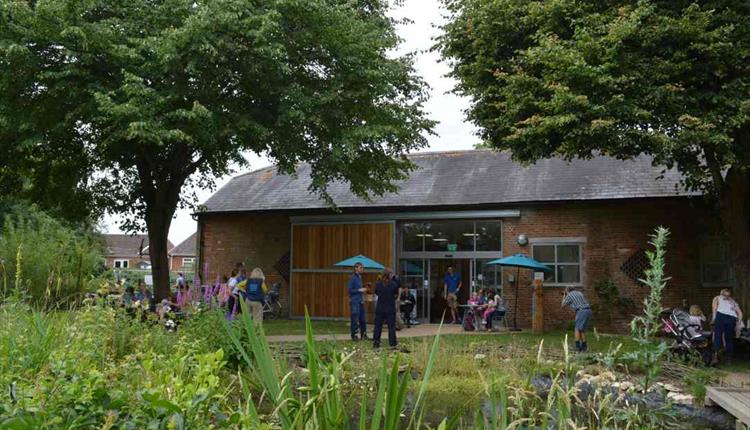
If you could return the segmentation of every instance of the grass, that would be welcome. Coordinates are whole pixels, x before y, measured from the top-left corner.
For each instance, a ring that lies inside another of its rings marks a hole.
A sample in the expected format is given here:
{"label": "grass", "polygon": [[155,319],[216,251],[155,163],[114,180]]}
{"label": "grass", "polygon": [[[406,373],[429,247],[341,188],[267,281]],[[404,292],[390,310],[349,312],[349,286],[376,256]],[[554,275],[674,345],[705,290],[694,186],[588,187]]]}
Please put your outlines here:
{"label": "grass", "polygon": [[[266,335],[270,336],[281,335],[303,335],[306,333],[305,324],[305,320],[301,319],[286,319],[282,320],[266,320],[262,323]],[[311,322],[313,330],[316,335],[337,334],[349,334],[349,329],[347,321],[325,320],[315,320]]]}

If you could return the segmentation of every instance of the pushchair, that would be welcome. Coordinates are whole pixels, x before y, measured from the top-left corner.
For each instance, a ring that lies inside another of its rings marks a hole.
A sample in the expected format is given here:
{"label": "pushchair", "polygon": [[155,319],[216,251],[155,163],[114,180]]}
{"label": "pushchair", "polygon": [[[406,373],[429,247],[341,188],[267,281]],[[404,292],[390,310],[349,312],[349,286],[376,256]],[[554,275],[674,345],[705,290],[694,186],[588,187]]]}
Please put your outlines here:
{"label": "pushchair", "polygon": [[668,310],[662,313],[661,319],[664,324],[664,331],[672,337],[674,341],[670,348],[673,353],[684,358],[689,358],[690,355],[697,355],[705,365],[710,365],[713,357],[713,352],[710,341],[711,339],[709,332],[701,332],[698,330],[699,326],[691,323],[688,313],[680,309],[674,309],[671,311]]}

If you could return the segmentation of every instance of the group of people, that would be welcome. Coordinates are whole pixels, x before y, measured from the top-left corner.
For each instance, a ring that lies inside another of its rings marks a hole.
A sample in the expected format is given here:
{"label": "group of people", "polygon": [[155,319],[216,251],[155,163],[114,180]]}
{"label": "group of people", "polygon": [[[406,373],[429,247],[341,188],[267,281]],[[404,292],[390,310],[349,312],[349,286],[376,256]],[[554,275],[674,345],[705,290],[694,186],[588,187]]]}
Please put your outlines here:
{"label": "group of people", "polygon": [[[378,349],[381,345],[381,337],[384,324],[388,326],[388,342],[390,347],[394,349],[398,346],[396,331],[402,323],[409,327],[411,323],[411,316],[416,300],[410,290],[402,287],[400,279],[389,269],[385,269],[379,277],[375,285],[374,293],[377,297],[375,308],[375,316],[373,334],[373,347]],[[364,268],[360,262],[354,265],[354,271],[348,283],[348,292],[350,303],[350,333],[353,341],[368,340],[365,304],[365,295],[373,292],[364,282],[362,276]]]}
{"label": "group of people", "polygon": [[232,320],[242,312],[241,302],[245,302],[250,315],[254,321],[263,322],[263,305],[269,289],[265,281],[265,276],[261,268],[257,267],[248,272],[243,263],[236,263],[229,276],[224,276],[221,283],[214,287],[204,287],[207,291],[200,291],[192,286],[182,273],[178,273],[175,283],[168,296],[158,304],[154,303],[153,295],[148,287],[143,281],[139,281],[137,290],[130,285],[125,279],[120,279],[117,283],[119,289],[122,293],[119,300],[119,305],[131,309],[138,307],[146,307],[150,310],[156,312],[162,320],[169,314],[178,314],[182,312],[189,302],[199,301],[203,299],[207,302],[216,299],[219,304],[224,307],[226,318]]}
{"label": "group of people", "polygon": [[[743,314],[739,304],[731,296],[731,291],[725,288],[713,299],[710,324],[714,327],[711,332],[714,352],[712,364],[719,364],[719,354],[723,348],[726,355],[726,362],[731,363],[735,350],[735,339],[740,337],[743,326]],[[587,351],[586,337],[585,333],[589,325],[592,314],[591,306],[580,289],[569,289],[565,290],[562,302],[562,306],[568,306],[575,311],[575,330],[576,350],[580,352]],[[703,335],[703,324],[708,320],[698,305],[692,305],[689,309],[689,317],[691,325],[687,330],[689,335],[695,337]]]}
{"label": "group of people", "polygon": [[470,297],[467,303],[471,307],[479,322],[486,330],[491,330],[493,319],[496,314],[505,312],[504,301],[497,290],[481,288],[478,292],[473,293]]}
{"label": "group of people", "polygon": [[225,303],[226,309],[225,315],[228,320],[233,320],[237,314],[241,313],[242,309],[241,302],[245,302],[250,313],[251,318],[257,322],[262,322],[263,318],[263,306],[268,289],[268,287],[265,281],[265,276],[261,268],[255,267],[249,274],[243,263],[240,262],[236,264],[229,277],[224,277],[224,283],[227,287],[223,293],[220,293],[220,302]]}

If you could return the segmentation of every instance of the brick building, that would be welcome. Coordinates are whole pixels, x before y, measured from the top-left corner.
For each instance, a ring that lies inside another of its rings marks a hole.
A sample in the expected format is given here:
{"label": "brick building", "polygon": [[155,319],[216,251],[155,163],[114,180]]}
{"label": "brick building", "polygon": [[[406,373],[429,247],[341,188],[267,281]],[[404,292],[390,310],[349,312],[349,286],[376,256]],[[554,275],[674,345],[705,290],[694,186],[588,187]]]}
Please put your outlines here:
{"label": "brick building", "polygon": [[[558,159],[544,160],[526,168],[514,163],[506,153],[483,151],[456,152],[415,154],[410,157],[419,168],[399,184],[400,191],[367,201],[355,197],[343,183],[333,183],[328,190],[341,211],[331,212],[322,200],[308,192],[310,166],[301,165],[295,177],[278,174],[270,167],[236,177],[205,202],[206,211],[199,213],[198,250],[200,263],[208,263],[209,279],[228,272],[237,261],[263,268],[271,282],[282,282],[282,297],[292,317],[304,316],[305,308],[315,318],[344,318],[349,314],[345,286],[349,273],[333,267],[334,262],[362,253],[396,270],[403,282],[415,290],[419,319],[437,322],[445,309],[441,281],[448,266],[453,266],[463,278],[462,302],[470,289],[489,288],[500,290],[510,310],[514,309],[513,298],[518,287],[518,321],[521,326],[530,326],[532,313],[531,274],[522,270],[520,279],[515,279],[516,271],[486,264],[489,260],[522,252],[554,268],[545,281],[545,325],[551,328],[571,319],[572,313],[559,307],[565,285],[582,286],[594,307],[599,327],[621,329],[647,292],[637,279],[642,277],[649,234],[660,224],[672,230],[668,249],[667,272],[671,277],[664,304],[671,307],[699,303],[707,313],[711,298],[721,287],[733,284],[724,244],[714,216],[699,195],[683,190],[678,172],[654,167],[646,156],[628,162],[605,157],[567,162]],[[620,296],[636,302],[636,307],[620,308],[602,300],[596,290],[609,281],[616,286]],[[367,273],[364,280],[373,282],[375,273]]]}
{"label": "brick building", "polygon": [[[105,241],[105,264],[107,268],[122,269],[150,269],[149,239],[147,235],[109,234],[102,234]],[[168,249],[173,249],[172,243],[168,241]]]}
{"label": "brick building", "polygon": [[170,271],[181,272],[188,274],[194,274],[196,267],[196,233],[191,234],[191,235],[169,251],[170,263]]}

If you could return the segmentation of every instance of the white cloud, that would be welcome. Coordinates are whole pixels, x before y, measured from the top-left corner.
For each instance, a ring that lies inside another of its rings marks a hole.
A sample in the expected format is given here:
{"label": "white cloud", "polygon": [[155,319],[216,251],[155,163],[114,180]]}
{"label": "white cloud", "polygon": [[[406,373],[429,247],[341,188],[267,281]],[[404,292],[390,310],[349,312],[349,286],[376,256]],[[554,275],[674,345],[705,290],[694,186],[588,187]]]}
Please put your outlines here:
{"label": "white cloud", "polygon": [[[392,16],[396,18],[409,18],[413,23],[400,26],[398,30],[404,41],[399,52],[416,52],[415,69],[431,87],[431,96],[425,107],[429,117],[438,122],[435,130],[438,135],[429,138],[429,150],[447,150],[470,149],[480,140],[474,134],[475,128],[465,121],[464,111],[468,106],[468,100],[449,93],[455,84],[452,79],[445,77],[449,70],[448,65],[440,62],[438,53],[429,51],[434,43],[433,38],[440,33],[436,26],[444,22],[444,11],[436,0],[405,0],[401,6],[394,10]],[[169,237],[175,245],[186,238],[195,231],[197,227],[188,210],[180,210],[173,221]],[[271,164],[267,158],[248,153],[247,158],[250,164],[250,169],[256,169]],[[116,218],[109,217],[102,222],[108,232],[117,232]],[[197,194],[202,203],[214,192],[207,190],[198,190]],[[229,181],[233,174],[217,179],[217,186],[221,187]]]}

